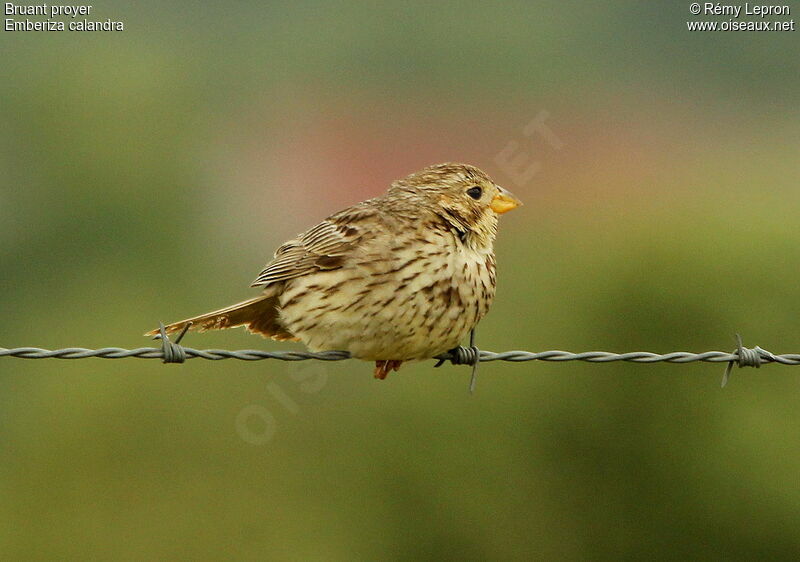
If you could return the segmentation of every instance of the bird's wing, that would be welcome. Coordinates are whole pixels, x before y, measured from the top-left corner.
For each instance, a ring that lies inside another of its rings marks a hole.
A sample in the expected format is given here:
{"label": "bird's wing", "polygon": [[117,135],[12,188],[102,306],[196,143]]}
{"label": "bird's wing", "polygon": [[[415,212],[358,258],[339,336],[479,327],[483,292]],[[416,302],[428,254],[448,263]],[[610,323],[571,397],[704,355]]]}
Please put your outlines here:
{"label": "bird's wing", "polygon": [[364,221],[369,217],[377,214],[376,209],[367,207],[362,203],[330,217],[304,233],[282,245],[275,253],[273,260],[268,263],[252,284],[252,287],[265,286],[275,282],[299,277],[317,271],[341,268],[347,255],[351,253],[367,238],[374,232],[374,228],[368,228],[370,220]]}

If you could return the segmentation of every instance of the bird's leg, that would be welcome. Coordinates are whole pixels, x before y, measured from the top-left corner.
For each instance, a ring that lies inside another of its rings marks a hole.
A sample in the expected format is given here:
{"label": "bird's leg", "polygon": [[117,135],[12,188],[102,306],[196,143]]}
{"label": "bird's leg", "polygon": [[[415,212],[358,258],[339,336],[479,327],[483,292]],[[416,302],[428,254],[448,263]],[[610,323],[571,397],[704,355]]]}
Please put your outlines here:
{"label": "bird's leg", "polygon": [[381,380],[385,379],[388,373],[388,361],[380,360],[375,362],[374,377]]}
{"label": "bird's leg", "polygon": [[374,373],[374,377],[383,381],[391,370],[398,371],[402,363],[402,360],[380,360],[376,362]]}

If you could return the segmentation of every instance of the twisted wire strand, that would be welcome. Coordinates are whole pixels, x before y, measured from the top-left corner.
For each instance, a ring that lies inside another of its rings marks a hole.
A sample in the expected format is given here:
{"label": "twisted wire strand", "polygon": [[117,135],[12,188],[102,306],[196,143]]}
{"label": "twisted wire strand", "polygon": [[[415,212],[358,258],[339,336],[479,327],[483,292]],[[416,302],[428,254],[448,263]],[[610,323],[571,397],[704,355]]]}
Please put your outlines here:
{"label": "twisted wire strand", "polygon": [[[593,363],[623,362],[644,363],[666,362],[680,364],[694,362],[733,363],[740,367],[775,363],[785,365],[800,365],[800,354],[774,354],[757,347],[752,349],[742,348],[743,353],[735,352],[709,351],[701,353],[675,352],[661,354],[643,351],[623,353],[592,351],[577,353],[558,350],[535,352],[517,350],[501,352],[478,350],[478,362],[505,361],[510,362],[543,361],[559,362],[568,361],[581,361]],[[93,357],[107,359],[139,358],[144,359],[160,359],[169,362],[183,362],[170,358],[163,348],[145,347],[130,349],[111,347],[92,349],[75,347],[52,350],[33,347],[0,348],[0,357],[14,357],[26,359],[81,359]],[[235,359],[249,361],[272,359],[284,361],[299,361],[308,360],[337,361],[349,359],[350,353],[343,351],[309,352],[305,351],[270,351],[246,349],[240,350],[207,349],[201,350],[181,346],[174,342],[168,342],[182,350],[187,360],[196,358],[210,360]],[[456,351],[439,355],[433,359],[458,364],[473,364],[473,353],[470,348],[456,348]]]}
{"label": "twisted wire strand", "polygon": [[[788,365],[800,365],[800,354],[776,355],[759,347],[749,348],[743,347],[741,335],[736,334],[737,348],[731,352],[711,351],[701,353],[675,352],[660,354],[649,352],[618,353],[599,351],[576,353],[558,350],[538,352],[520,351],[493,352],[479,349],[475,344],[475,329],[470,332],[469,347],[460,346],[436,357],[436,368],[448,361],[454,365],[470,365],[472,369],[469,389],[471,393],[475,392],[478,366],[480,362],[501,361],[515,362],[534,361],[583,361],[593,363],[605,363],[619,361],[639,363],[650,363],[663,362],[680,364],[694,362],[728,363],[721,381],[722,388],[727,385],[734,366],[759,368],[762,364],[773,363]],[[0,357],[14,357],[26,359],[82,359],[92,357],[108,359],[134,358],[161,359],[163,363],[184,363],[187,359],[198,358],[209,360],[235,359],[249,361],[272,359],[287,361],[318,360],[325,361],[338,361],[352,358],[347,351],[308,352],[304,351],[225,350],[219,349],[198,350],[180,345],[191,324],[187,324],[173,342],[169,339],[162,322],[156,339],[161,339],[161,348],[147,347],[132,349],[110,347],[98,349],[70,348],[51,350],[32,347],[25,347],[10,349],[0,348]]]}

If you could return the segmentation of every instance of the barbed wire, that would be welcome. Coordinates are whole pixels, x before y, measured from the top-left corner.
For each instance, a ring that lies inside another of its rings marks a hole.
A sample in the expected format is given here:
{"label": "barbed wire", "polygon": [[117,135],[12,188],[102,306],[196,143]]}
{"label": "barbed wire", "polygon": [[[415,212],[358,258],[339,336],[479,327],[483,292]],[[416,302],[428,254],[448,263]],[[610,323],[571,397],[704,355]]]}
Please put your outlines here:
{"label": "barbed wire", "polygon": [[[505,361],[510,362],[543,361],[555,362],[572,361],[581,361],[593,363],[623,362],[646,363],[666,362],[673,363],[708,362],[717,363],[740,362],[736,352],[709,351],[701,353],[675,352],[660,354],[645,351],[620,353],[602,351],[572,352],[557,350],[534,352],[517,350],[501,352],[479,350],[479,362]],[[163,348],[147,347],[131,349],[112,347],[93,349],[75,347],[52,350],[33,347],[0,348],[0,357],[14,357],[28,359],[83,359],[87,358],[120,359],[126,358],[165,359]],[[240,350],[207,349],[199,350],[182,346],[186,359],[199,358],[209,360],[235,359],[249,361],[272,359],[284,361],[300,361],[307,360],[338,361],[352,358],[348,352],[342,351],[309,352],[303,351],[271,351],[244,349]],[[761,364],[776,363],[787,365],[800,365],[800,354],[789,354],[777,355],[761,350],[770,356],[760,356]],[[453,351],[432,358],[440,361],[471,365],[467,362],[453,361]],[[167,363],[182,361],[163,361]],[[738,366],[756,366],[748,364]]]}
{"label": "barbed wire", "polygon": [[[478,363],[497,361],[517,362],[538,361],[558,362],[571,361],[580,361],[592,363],[627,362],[640,363],[655,363],[660,362],[681,364],[695,362],[727,363],[722,385],[726,385],[733,366],[759,368],[762,364],[800,365],[800,354],[774,354],[759,347],[747,348],[742,345],[741,337],[737,334],[737,348],[731,352],[711,351],[696,353],[679,351],[661,354],[643,351],[620,353],[603,351],[573,352],[553,350],[539,352],[515,351],[496,352],[478,349],[474,344],[474,334],[470,334],[470,347],[459,347],[435,357],[438,361],[435,368],[447,362],[457,365],[473,365],[473,373],[470,387],[474,391],[475,379],[475,369]],[[252,361],[271,359],[286,361],[318,360],[323,361],[339,361],[352,358],[350,353],[345,351],[310,352],[306,351],[271,351],[247,349],[239,350],[209,349],[200,350],[179,345],[189,326],[181,332],[174,342],[169,340],[162,325],[160,331],[161,347],[143,347],[132,349],[113,347],[91,349],[75,347],[52,350],[33,347],[0,348],[0,357],[13,357],[25,359],[83,359],[87,358],[118,359],[128,358],[151,359],[160,359],[165,363],[182,363],[188,359],[224,360],[229,359]]]}

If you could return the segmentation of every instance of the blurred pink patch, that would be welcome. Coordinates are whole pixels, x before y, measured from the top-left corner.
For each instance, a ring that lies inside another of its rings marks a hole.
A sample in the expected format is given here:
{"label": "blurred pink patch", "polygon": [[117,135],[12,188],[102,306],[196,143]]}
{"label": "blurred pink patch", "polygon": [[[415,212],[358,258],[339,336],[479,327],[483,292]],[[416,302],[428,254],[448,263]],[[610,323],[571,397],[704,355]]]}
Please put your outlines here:
{"label": "blurred pink patch", "polygon": [[[664,172],[664,162],[669,160],[669,131],[644,129],[639,119],[623,123],[605,120],[606,112],[588,117],[575,108],[553,103],[548,124],[564,143],[558,150],[534,135],[524,135],[525,126],[541,111],[534,107],[506,107],[502,114],[487,106],[449,110],[446,114],[430,115],[430,108],[408,105],[380,106],[373,102],[366,107],[333,107],[309,112],[310,100],[295,101],[296,105],[281,116],[253,117],[235,125],[228,134],[239,136],[234,143],[223,142],[227,156],[224,166],[236,175],[223,180],[231,197],[277,224],[290,224],[293,230],[301,229],[340,209],[384,192],[390,182],[428,165],[445,161],[464,161],[485,169],[497,182],[511,190],[532,208],[554,210],[607,204],[618,205],[620,200],[645,199],[659,186],[655,180]],[[499,154],[514,142],[525,163],[538,162],[537,172],[525,182],[514,181],[519,176],[500,164]]]}

